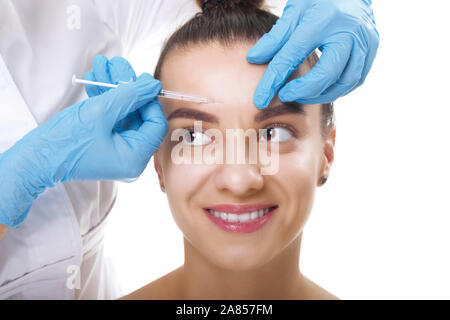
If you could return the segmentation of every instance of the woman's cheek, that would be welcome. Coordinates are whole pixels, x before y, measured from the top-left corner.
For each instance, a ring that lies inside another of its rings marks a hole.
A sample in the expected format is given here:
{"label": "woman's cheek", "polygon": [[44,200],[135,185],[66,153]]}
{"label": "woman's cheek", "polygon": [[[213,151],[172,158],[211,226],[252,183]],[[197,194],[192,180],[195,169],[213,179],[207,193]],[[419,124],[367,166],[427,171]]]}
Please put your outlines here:
{"label": "woman's cheek", "polygon": [[166,190],[168,198],[174,214],[185,213],[189,213],[197,210],[200,208],[199,203],[202,194],[205,194],[205,188],[214,169],[214,166],[205,164],[176,164],[169,159],[167,160],[164,172],[164,180],[167,185]]}
{"label": "woman's cheek", "polygon": [[286,208],[286,218],[284,222],[286,228],[292,229],[292,232],[298,232],[299,228],[303,228],[311,210],[314,198],[315,188],[317,162],[312,153],[292,152],[292,153],[280,155],[280,167],[279,172],[275,177],[278,181],[278,183],[286,193],[287,203],[285,204]]}
{"label": "woman's cheek", "polygon": [[202,164],[177,164],[171,163],[168,164],[164,173],[165,175],[165,179],[170,186],[172,192],[176,192],[184,195],[189,198],[200,192],[203,184],[208,178],[211,173],[212,169],[212,165]]}

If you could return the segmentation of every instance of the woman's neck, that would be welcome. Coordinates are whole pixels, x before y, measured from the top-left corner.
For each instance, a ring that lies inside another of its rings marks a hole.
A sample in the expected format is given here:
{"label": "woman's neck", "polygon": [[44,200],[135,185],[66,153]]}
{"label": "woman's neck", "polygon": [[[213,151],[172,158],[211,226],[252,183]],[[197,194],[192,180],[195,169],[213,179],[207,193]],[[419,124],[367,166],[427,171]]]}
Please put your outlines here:
{"label": "woman's neck", "polygon": [[181,291],[184,299],[297,299],[301,298],[303,292],[306,287],[306,282],[299,269],[299,260],[301,241],[301,234],[276,257],[260,268],[252,270],[240,271],[229,270],[223,269],[213,264],[209,261],[184,238],[185,254],[185,263],[181,270],[180,279]]}

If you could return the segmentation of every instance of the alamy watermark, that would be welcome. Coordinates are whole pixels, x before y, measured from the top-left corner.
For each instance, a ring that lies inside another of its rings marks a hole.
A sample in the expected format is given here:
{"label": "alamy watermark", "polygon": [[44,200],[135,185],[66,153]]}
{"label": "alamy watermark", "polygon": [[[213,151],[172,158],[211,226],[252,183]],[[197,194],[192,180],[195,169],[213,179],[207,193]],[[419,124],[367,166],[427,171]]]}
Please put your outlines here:
{"label": "alamy watermark", "polygon": [[[207,140],[203,145],[201,142],[197,145],[192,144],[188,137],[192,131],[184,128],[175,129],[171,135],[171,140],[180,142],[174,146],[171,153],[171,159],[174,164],[253,164],[259,166],[261,175],[272,175],[277,173],[279,168],[279,143],[276,141],[268,141],[267,136],[267,129],[261,129],[257,130],[252,128],[245,130],[241,128],[225,130],[225,140],[221,130],[213,128],[202,131],[202,121],[194,121],[193,133],[201,133],[205,135]],[[248,140],[248,149],[247,146],[247,138]]]}
{"label": "alamy watermark", "polygon": [[66,25],[69,30],[80,30],[81,28],[81,8],[77,5],[71,5],[66,8],[67,19],[66,20]]}
{"label": "alamy watermark", "polygon": [[71,290],[77,289],[78,291],[81,287],[81,279],[80,266],[76,265],[69,265],[66,270],[66,273],[69,274],[69,275],[66,281],[66,287]]}

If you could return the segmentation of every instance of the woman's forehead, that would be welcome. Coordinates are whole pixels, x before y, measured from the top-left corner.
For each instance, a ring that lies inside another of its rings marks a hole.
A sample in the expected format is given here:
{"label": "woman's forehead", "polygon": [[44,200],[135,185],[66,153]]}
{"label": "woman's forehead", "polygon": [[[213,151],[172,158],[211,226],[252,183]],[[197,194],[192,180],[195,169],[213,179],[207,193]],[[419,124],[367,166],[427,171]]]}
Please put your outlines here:
{"label": "woman's forehead", "polygon": [[234,102],[244,102],[252,101],[252,96],[267,66],[265,65],[257,65],[248,63],[245,58],[248,50],[252,44],[237,44],[232,47],[225,47],[219,44],[212,44],[208,45],[198,45],[180,49],[173,50],[167,57],[163,65],[161,75],[161,81],[164,89],[205,96],[216,100]]}
{"label": "woman's forehead", "polygon": [[[178,48],[169,53],[162,67],[161,74],[161,81],[164,89],[205,97],[215,102],[211,104],[202,104],[182,102],[166,99],[162,100],[166,117],[177,109],[186,108],[202,110],[214,113],[230,113],[235,109],[243,115],[254,117],[259,110],[253,105],[253,94],[268,65],[251,64],[246,61],[246,56],[253,43],[237,43],[231,46],[227,46],[217,43],[194,45],[184,48]],[[282,104],[276,95],[270,105],[272,106]],[[296,74],[304,71],[299,69]],[[310,109],[306,105],[306,110]]]}
{"label": "woman's forehead", "polygon": [[[238,42],[227,45],[217,42],[203,44],[194,44],[186,46],[173,48],[166,57],[162,66],[160,78],[164,89],[183,92],[188,94],[207,95],[225,100],[232,99],[241,101],[246,100],[252,102],[253,94],[267,67],[267,64],[254,64],[247,62],[246,57],[248,50],[255,44],[251,42]],[[309,71],[315,62],[309,58],[292,73],[288,80],[300,77]]]}

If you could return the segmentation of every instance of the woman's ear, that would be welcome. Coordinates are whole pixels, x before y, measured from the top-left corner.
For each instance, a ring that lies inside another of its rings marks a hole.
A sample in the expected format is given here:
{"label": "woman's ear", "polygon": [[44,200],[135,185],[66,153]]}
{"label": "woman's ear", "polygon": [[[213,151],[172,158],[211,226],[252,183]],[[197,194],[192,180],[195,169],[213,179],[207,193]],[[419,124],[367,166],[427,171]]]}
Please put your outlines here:
{"label": "woman's ear", "polygon": [[336,129],[337,128],[333,127],[325,140],[325,142],[323,146],[323,150],[322,163],[321,170],[319,178],[318,185],[321,186],[326,182],[329,176],[331,168],[331,166],[334,160],[334,150],[336,134]]}
{"label": "woman's ear", "polygon": [[160,185],[162,191],[165,192],[164,180],[163,177],[162,170],[161,166],[159,153],[159,149],[154,153],[153,158],[154,156],[154,166],[155,170],[157,173]]}

